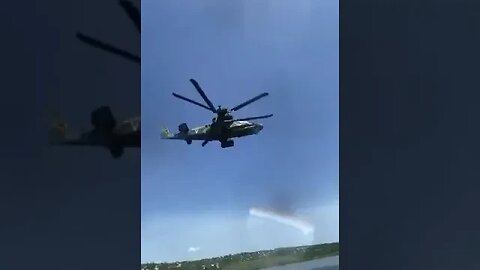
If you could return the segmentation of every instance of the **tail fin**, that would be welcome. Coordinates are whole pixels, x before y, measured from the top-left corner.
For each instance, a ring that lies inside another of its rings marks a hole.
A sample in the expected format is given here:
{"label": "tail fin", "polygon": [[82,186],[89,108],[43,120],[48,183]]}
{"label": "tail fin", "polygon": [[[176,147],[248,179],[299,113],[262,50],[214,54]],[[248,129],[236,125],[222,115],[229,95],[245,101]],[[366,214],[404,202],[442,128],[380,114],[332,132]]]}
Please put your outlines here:
{"label": "tail fin", "polygon": [[178,126],[178,130],[182,133],[188,133],[189,129],[188,125],[185,123],[183,123]]}
{"label": "tail fin", "polygon": [[103,131],[110,132],[115,128],[116,124],[116,119],[115,119],[111,110],[110,107],[106,106],[102,106],[94,110],[91,114],[91,123],[95,128],[95,129]]}
{"label": "tail fin", "polygon": [[161,134],[162,139],[168,139],[173,137],[174,136],[167,128],[163,128]]}

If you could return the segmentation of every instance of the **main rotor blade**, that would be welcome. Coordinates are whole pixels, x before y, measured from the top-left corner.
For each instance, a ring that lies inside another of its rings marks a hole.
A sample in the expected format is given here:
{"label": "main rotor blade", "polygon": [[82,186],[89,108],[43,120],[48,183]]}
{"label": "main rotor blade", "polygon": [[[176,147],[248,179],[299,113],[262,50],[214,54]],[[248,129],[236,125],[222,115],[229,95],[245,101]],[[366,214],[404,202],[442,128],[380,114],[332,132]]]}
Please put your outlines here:
{"label": "main rotor blade", "polygon": [[273,116],[273,114],[268,114],[270,115],[259,116],[255,117],[251,117],[245,118],[237,119],[226,121],[225,122],[243,121],[247,121],[251,120],[262,119],[268,118]]}
{"label": "main rotor blade", "polygon": [[[174,96],[185,101],[189,102],[206,109],[210,111],[212,111],[211,109],[204,105],[200,103],[190,99],[182,96],[175,93],[172,93],[173,95]],[[213,111],[214,113],[217,111]]]}
{"label": "main rotor blade", "polygon": [[129,17],[134,23],[138,31],[141,32],[141,19],[139,9],[134,6],[132,2],[128,1],[119,1],[119,3],[121,6],[125,11]]}
{"label": "main rotor blade", "polygon": [[117,48],[111,45],[102,42],[98,40],[80,33],[75,34],[79,40],[88,44],[89,45],[94,47],[120,56],[125,58],[129,60],[141,64],[140,57],[139,57],[123,50]]}
{"label": "main rotor blade", "polygon": [[199,85],[194,79],[190,79],[190,81],[194,86],[199,93],[210,108],[211,111],[216,112],[216,109],[212,102],[210,101],[204,92]]}
{"label": "main rotor blade", "polygon": [[236,106],[237,107],[232,108],[231,111],[236,111],[256,101],[264,97],[270,95],[266,92],[265,92],[241,104]]}

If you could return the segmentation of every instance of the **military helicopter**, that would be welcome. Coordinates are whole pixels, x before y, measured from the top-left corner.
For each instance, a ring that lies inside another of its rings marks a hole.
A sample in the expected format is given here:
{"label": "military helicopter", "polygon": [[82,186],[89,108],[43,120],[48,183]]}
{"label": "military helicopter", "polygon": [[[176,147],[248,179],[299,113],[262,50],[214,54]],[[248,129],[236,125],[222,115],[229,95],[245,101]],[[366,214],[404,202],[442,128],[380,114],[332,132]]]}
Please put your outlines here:
{"label": "military helicopter", "polygon": [[54,123],[53,127],[50,130],[50,143],[53,145],[91,146],[97,146],[106,147],[114,158],[118,158],[122,156],[124,152],[124,148],[140,148],[141,144],[140,121],[140,117],[134,117],[124,120],[117,125],[117,123],[109,106],[102,106],[91,112],[91,123],[94,128],[87,132],[83,132],[78,136],[73,136],[67,133],[67,125],[64,123]]}
{"label": "military helicopter", "polygon": [[[79,32],[76,35],[79,40],[91,46],[122,57],[126,59],[134,62],[140,64],[141,60],[140,57],[117,47],[104,42]],[[129,17],[133,22],[138,31],[141,32],[141,19],[139,10],[129,1],[119,1],[120,6],[123,8]]]}
{"label": "military helicopter", "polygon": [[268,118],[274,116],[272,114],[254,117],[250,117],[239,119],[234,119],[230,112],[236,111],[268,95],[266,92],[248,100],[230,109],[220,106],[216,108],[206,95],[199,85],[194,79],[190,79],[190,81],[208,106],[205,105],[175,93],[172,93],[174,97],[178,98],[206,109],[216,114],[216,117],[212,119],[212,123],[203,126],[190,129],[185,122],[178,126],[179,133],[173,134],[166,128],[163,129],[162,134],[162,139],[185,140],[190,145],[193,140],[203,140],[202,147],[204,147],[209,141],[219,141],[222,148],[234,147],[234,142],[231,138],[242,137],[257,134],[263,129],[263,125],[257,123],[249,122],[249,120],[262,119]]}

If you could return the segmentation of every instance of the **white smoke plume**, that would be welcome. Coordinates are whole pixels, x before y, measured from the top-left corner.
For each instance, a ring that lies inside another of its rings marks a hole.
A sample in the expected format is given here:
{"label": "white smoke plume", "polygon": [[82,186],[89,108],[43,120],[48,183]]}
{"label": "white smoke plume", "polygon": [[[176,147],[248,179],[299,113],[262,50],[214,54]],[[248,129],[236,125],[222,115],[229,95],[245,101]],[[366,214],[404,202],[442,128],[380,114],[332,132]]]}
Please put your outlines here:
{"label": "white smoke plume", "polygon": [[249,209],[249,214],[256,217],[268,219],[293,227],[302,231],[306,235],[310,234],[314,232],[314,225],[293,215],[288,215],[276,212],[277,211],[270,210],[263,208],[253,207]]}

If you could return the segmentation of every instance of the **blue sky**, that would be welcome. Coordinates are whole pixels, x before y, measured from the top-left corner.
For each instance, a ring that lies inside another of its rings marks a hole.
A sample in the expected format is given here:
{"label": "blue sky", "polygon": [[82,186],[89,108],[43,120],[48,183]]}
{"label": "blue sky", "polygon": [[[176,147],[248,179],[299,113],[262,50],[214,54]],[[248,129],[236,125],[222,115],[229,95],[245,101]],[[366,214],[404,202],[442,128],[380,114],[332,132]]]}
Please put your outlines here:
{"label": "blue sky", "polygon": [[[274,247],[338,241],[339,136],[338,55],[338,1],[334,0],[268,0],[256,1],[144,0],[142,4],[142,262],[188,260]],[[234,148],[222,149],[217,141],[202,148],[199,141],[189,145],[181,141],[160,140],[161,127],[167,127],[175,133],[180,123],[185,122],[192,128],[210,122],[214,114],[204,109],[177,99],[170,95],[173,91],[198,101],[202,99],[189,82],[189,78],[195,78],[215,105],[234,106],[262,92],[270,92],[269,96],[239,110],[233,116],[244,117],[274,113],[273,118],[261,120],[264,128],[259,135],[237,139]],[[306,219],[315,226],[315,233],[307,235],[284,224],[249,216],[249,208],[254,206],[270,208]]]}

